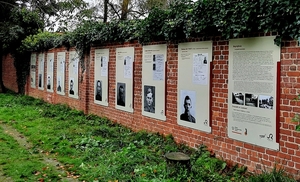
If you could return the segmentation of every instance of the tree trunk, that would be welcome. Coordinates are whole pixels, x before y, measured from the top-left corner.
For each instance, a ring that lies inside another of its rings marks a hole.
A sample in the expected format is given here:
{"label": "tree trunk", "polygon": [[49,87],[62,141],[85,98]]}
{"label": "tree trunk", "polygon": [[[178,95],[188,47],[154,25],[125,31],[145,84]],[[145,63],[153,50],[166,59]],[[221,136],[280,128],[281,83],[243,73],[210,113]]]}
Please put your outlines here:
{"label": "tree trunk", "polygon": [[123,0],[122,7],[121,19],[120,17],[121,20],[126,20],[127,19],[128,9],[129,4],[130,0]]}
{"label": "tree trunk", "polygon": [[30,72],[30,54],[31,53],[27,52],[22,54],[17,54],[13,55],[14,59],[14,65],[16,69],[17,78],[18,92],[20,94],[25,94],[25,87],[27,80],[27,78]]}
{"label": "tree trunk", "polygon": [[108,0],[104,0],[104,15],[103,22],[107,22],[108,10]]}
{"label": "tree trunk", "polygon": [[0,55],[0,60],[1,58],[0,65],[0,93],[5,93],[6,91],[6,89],[3,83],[2,74],[2,67],[3,61],[2,63],[3,59],[3,55],[1,53]]}

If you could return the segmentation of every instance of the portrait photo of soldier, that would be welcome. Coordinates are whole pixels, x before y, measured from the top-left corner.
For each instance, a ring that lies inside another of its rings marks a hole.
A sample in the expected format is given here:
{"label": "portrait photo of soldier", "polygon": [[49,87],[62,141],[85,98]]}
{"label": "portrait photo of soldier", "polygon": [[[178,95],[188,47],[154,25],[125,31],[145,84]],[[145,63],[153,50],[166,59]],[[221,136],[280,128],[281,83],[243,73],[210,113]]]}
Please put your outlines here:
{"label": "portrait photo of soldier", "polygon": [[155,113],[155,87],[153,86],[146,86],[145,84],[144,89],[144,95],[145,99],[144,104],[144,111],[152,113]]}

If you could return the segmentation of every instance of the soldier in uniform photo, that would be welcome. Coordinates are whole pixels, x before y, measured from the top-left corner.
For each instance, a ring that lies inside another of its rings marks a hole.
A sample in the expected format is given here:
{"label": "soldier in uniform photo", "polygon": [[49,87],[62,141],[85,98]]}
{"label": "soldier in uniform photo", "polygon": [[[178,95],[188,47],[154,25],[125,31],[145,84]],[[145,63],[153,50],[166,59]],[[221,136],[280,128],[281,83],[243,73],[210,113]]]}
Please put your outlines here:
{"label": "soldier in uniform photo", "polygon": [[153,89],[155,88],[148,87],[148,89],[145,85],[146,98],[145,101],[146,99],[144,106],[144,111],[148,112],[155,113],[155,107],[153,103],[154,103],[154,91]]}
{"label": "soldier in uniform photo", "polygon": [[180,119],[186,121],[193,123],[194,123],[196,122],[195,118],[191,115],[190,110],[191,112],[192,105],[191,98],[187,95],[186,97],[185,95],[184,102],[184,111],[185,109],[184,114],[183,112],[180,116]]}
{"label": "soldier in uniform photo", "polygon": [[51,89],[51,85],[50,76],[48,76],[47,79],[47,88],[48,90]]}
{"label": "soldier in uniform photo", "polygon": [[117,101],[117,105],[121,106],[125,106],[125,84],[123,83],[118,83],[119,87],[118,85],[118,91],[117,96],[118,100]]}
{"label": "soldier in uniform photo", "polygon": [[42,87],[42,74],[39,74],[38,77],[38,86],[41,87]]}
{"label": "soldier in uniform photo", "polygon": [[96,85],[96,93],[95,100],[102,101],[102,85],[100,80],[97,80]]}
{"label": "soldier in uniform photo", "polygon": [[74,92],[73,87],[74,83],[72,79],[70,82],[70,88],[69,93],[70,95],[74,95]]}
{"label": "soldier in uniform photo", "polygon": [[61,90],[60,79],[59,77],[57,90],[59,92],[61,92]]}

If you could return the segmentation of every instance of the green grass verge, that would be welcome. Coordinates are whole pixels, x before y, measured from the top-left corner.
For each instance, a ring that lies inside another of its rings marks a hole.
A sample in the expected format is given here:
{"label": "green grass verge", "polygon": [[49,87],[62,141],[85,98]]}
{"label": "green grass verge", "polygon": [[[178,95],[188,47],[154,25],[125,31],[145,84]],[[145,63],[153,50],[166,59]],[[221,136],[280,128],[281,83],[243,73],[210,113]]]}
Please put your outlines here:
{"label": "green grass verge", "polygon": [[[239,168],[236,166],[230,167],[222,160],[211,157],[205,146],[201,146],[198,150],[191,149],[183,145],[179,145],[174,142],[172,136],[168,136],[164,137],[155,133],[149,133],[142,131],[136,133],[125,127],[112,122],[107,119],[92,115],[84,115],[82,111],[73,110],[64,105],[54,105],[48,104],[40,100],[29,97],[10,94],[0,94],[0,120],[1,120],[12,126],[25,135],[34,146],[33,151],[37,154],[43,152],[56,159],[62,163],[68,171],[74,175],[78,176],[80,181],[153,181],[151,182],[160,181],[173,182],[190,181],[203,182],[244,181],[259,179],[256,175],[250,177],[245,168]],[[169,152],[179,152],[183,152],[191,156],[190,164],[172,164],[165,159],[164,155]],[[23,166],[22,169],[33,168],[29,173],[21,173],[28,178],[32,174],[40,169],[44,165],[35,165]],[[10,169],[7,166],[4,170],[8,175],[13,176],[13,172],[19,169],[18,165],[24,165],[24,162],[15,166],[11,165]],[[8,165],[9,161],[5,157],[1,159],[2,165]],[[279,174],[285,179],[290,180],[285,175]],[[56,174],[48,176],[53,176],[55,182]],[[11,148],[8,146],[2,146],[5,148]]]}
{"label": "green grass verge", "polygon": [[1,153],[0,158],[0,164],[2,171],[2,175],[9,176],[12,180],[17,181],[36,181],[43,180],[47,181],[50,179],[54,181],[60,180],[59,174],[54,170],[53,166],[49,166],[42,162],[40,155],[33,155],[26,149],[21,147],[12,137],[7,134],[0,127],[0,149]]}

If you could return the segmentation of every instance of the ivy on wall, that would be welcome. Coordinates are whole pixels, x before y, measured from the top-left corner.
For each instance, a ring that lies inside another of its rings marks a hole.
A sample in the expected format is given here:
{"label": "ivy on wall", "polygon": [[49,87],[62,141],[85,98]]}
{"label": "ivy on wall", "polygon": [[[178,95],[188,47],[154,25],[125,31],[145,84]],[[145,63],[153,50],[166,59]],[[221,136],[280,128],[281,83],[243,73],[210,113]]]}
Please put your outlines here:
{"label": "ivy on wall", "polygon": [[29,51],[42,51],[54,47],[65,46],[67,47],[74,46],[79,54],[81,61],[84,57],[84,54],[89,52],[91,44],[100,44],[112,42],[124,42],[133,40],[137,40],[141,43],[156,41],[168,41],[207,36],[221,36],[225,39],[233,38],[257,32],[263,33],[276,32],[278,35],[274,42],[279,45],[282,38],[289,38],[298,39],[300,36],[300,13],[299,9],[300,5],[300,1],[282,0],[259,0],[255,1],[251,0],[199,0],[195,2],[188,0],[175,0],[168,9],[160,9],[156,8],[151,11],[148,17],[142,20],[136,20],[114,21],[107,23],[91,21],[84,21],[72,32],[62,34],[43,32],[27,37],[23,42],[23,49]]}

